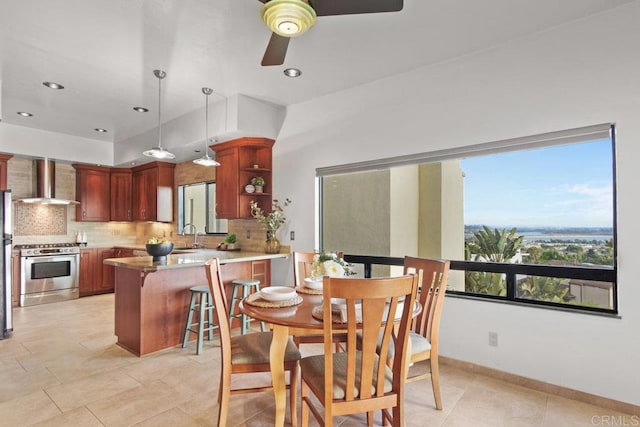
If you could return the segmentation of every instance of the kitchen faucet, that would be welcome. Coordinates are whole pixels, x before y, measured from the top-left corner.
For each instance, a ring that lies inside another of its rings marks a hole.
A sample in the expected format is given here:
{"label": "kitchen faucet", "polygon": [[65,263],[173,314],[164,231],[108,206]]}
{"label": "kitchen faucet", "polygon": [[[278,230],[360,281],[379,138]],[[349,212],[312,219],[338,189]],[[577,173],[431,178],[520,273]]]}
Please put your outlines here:
{"label": "kitchen faucet", "polygon": [[194,234],[194,240],[192,246],[195,250],[198,246],[197,238],[198,234],[197,228],[194,224],[190,223],[186,223],[188,224],[185,224],[182,230],[181,235],[185,236],[185,230],[189,227],[191,228]]}

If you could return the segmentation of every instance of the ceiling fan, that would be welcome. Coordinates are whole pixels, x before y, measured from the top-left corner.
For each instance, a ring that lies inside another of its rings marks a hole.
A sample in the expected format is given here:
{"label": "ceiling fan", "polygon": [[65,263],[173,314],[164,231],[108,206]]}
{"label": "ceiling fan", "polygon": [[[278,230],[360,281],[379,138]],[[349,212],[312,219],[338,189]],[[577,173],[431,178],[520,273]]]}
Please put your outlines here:
{"label": "ceiling fan", "polygon": [[290,38],[301,35],[314,25],[317,16],[342,15],[400,11],[403,7],[403,0],[258,0],[264,4],[262,14],[264,22],[273,32],[261,63],[262,66],[282,65],[284,61]]}

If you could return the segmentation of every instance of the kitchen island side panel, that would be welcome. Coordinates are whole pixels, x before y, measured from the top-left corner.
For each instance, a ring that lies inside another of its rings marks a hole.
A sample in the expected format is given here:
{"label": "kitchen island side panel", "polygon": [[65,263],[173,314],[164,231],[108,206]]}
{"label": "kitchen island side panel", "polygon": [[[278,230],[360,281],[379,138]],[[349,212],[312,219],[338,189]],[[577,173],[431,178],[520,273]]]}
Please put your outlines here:
{"label": "kitchen island side panel", "polygon": [[190,288],[194,286],[208,285],[204,266],[184,269],[159,271],[146,274],[141,291],[141,355],[148,354],[163,349],[173,347],[182,343],[188,313],[190,298]]}
{"label": "kitchen island side panel", "polygon": [[140,357],[141,331],[141,288],[144,275],[142,271],[122,268],[116,268],[115,271],[114,322],[115,334],[117,337],[117,344]]}
{"label": "kitchen island side panel", "polygon": [[[208,285],[204,266],[161,269],[154,271],[146,271],[116,265],[115,306],[115,333],[117,337],[117,344],[138,356],[142,356],[182,344],[191,295],[190,288],[194,286]],[[270,260],[259,260],[257,261],[237,262],[221,265],[221,275],[226,288],[227,298],[230,298],[232,280],[251,278],[254,270],[269,270]],[[239,326],[239,321],[234,318],[234,326]],[[191,334],[190,340],[195,340],[195,334]],[[255,264],[261,265],[258,269]],[[196,313],[194,320],[198,319]]]}

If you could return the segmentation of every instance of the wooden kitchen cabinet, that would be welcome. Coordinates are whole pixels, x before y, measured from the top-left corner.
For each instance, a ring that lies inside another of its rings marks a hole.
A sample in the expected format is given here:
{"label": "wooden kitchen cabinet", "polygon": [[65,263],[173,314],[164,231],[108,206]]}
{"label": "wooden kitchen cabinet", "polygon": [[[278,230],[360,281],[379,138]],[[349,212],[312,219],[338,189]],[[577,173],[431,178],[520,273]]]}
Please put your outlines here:
{"label": "wooden kitchen cabinet", "polygon": [[152,162],[132,169],[133,173],[133,220],[148,221],[171,222],[173,219],[173,197],[174,175],[175,164],[160,162]]}
{"label": "wooden kitchen cabinet", "polygon": [[105,222],[110,220],[110,168],[96,166],[77,164],[72,165],[76,170],[76,196],[80,204],[76,206],[76,221],[100,221]]}
{"label": "wooden kitchen cabinet", "polygon": [[110,221],[133,221],[132,200],[132,182],[133,178],[131,169],[111,169],[110,176]]}
{"label": "wooden kitchen cabinet", "polygon": [[[216,171],[216,214],[217,218],[233,219],[238,218],[252,218],[250,210],[250,202],[255,200],[265,213],[271,212],[273,188],[272,173],[272,148],[275,141],[267,138],[255,138],[245,137],[210,146],[216,152],[216,160],[221,164]],[[250,182],[251,178],[261,176],[266,182],[262,193],[246,193],[245,188]]]}
{"label": "wooden kitchen cabinet", "polygon": [[0,190],[6,190],[7,188],[7,178],[8,174],[7,172],[8,162],[9,158],[10,160],[13,156],[14,155],[0,154]]}
{"label": "wooden kitchen cabinet", "polygon": [[125,248],[117,247],[115,248],[114,249],[114,258],[118,258],[133,257],[134,255],[134,250],[129,248]]}
{"label": "wooden kitchen cabinet", "polygon": [[80,297],[112,292],[114,289],[114,267],[103,264],[104,259],[115,257],[115,252],[113,248],[81,248],[80,253],[79,282]]}
{"label": "wooden kitchen cabinet", "polygon": [[252,261],[251,266],[252,271],[251,274],[251,278],[254,280],[260,280],[260,287],[266,287],[270,286],[270,281],[271,275],[270,268],[271,264],[270,260],[259,260],[257,261]]}
{"label": "wooden kitchen cabinet", "polygon": [[97,249],[93,248],[82,248],[80,251],[79,276],[79,296],[82,297],[94,294],[96,273],[95,268],[97,253]]}
{"label": "wooden kitchen cabinet", "polygon": [[97,292],[104,293],[113,292],[115,287],[115,268],[112,266],[104,264],[104,260],[106,259],[115,257],[115,249],[99,249],[97,259],[99,264],[95,269],[101,273],[97,281]]}

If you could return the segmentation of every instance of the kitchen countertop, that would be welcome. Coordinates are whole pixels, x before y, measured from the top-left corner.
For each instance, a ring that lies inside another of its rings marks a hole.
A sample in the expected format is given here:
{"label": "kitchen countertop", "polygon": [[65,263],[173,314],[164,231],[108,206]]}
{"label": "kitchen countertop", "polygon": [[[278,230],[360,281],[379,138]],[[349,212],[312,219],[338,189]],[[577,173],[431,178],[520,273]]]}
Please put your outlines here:
{"label": "kitchen countertop", "polygon": [[121,258],[113,258],[105,259],[103,263],[117,267],[139,270],[147,272],[192,267],[203,266],[207,260],[216,257],[219,259],[220,264],[226,264],[262,260],[281,259],[289,257],[290,253],[269,254],[258,252],[234,251],[223,251],[204,249],[195,249],[191,250],[185,250],[178,254],[174,254],[166,256],[166,262],[154,262],[152,256],[144,256]]}

